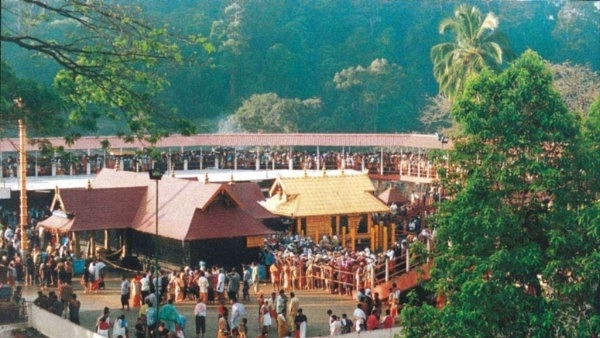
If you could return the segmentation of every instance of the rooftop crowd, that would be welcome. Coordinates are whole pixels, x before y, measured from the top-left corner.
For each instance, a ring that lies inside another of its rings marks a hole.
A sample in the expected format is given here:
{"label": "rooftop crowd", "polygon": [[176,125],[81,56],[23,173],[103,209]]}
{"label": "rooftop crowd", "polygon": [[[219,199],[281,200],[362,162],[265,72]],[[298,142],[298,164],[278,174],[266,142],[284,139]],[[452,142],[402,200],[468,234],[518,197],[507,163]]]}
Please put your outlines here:
{"label": "rooftop crowd", "polygon": [[[428,172],[433,173],[430,162],[425,152],[381,152],[375,151],[353,152],[326,151],[321,153],[313,151],[292,151],[264,150],[259,152],[246,150],[235,150],[231,148],[214,148],[210,150],[188,150],[181,152],[161,152],[162,161],[174,170],[201,170],[210,168],[247,170],[266,169],[289,169],[291,159],[293,170],[325,168],[329,170],[345,168],[361,171],[380,172],[382,168],[385,173],[398,173],[400,169],[400,162],[403,161],[403,171],[406,172],[410,166],[415,172],[420,171],[424,174]],[[27,157],[27,176],[69,175],[82,175],[87,173],[89,167],[90,173],[96,173],[103,168],[113,168],[118,164],[123,170],[132,171],[146,171],[152,166],[152,160],[147,154],[137,154],[133,152],[125,152],[117,154],[105,152],[90,154],[75,151],[71,153],[57,154],[53,156],[32,156],[30,152]],[[18,167],[17,154],[6,153],[1,157],[2,171],[2,177],[17,177]]]}

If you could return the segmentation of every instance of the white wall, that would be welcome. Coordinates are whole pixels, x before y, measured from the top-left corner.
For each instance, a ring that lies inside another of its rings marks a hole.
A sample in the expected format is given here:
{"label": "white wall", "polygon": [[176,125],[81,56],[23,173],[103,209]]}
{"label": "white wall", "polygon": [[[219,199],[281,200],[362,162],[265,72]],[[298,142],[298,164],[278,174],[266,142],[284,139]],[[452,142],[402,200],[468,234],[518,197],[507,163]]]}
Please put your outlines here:
{"label": "white wall", "polygon": [[336,337],[343,338],[397,338],[404,337],[401,335],[402,329],[401,327],[395,327],[391,329],[380,329],[372,331],[364,331],[359,334],[355,333],[351,333],[338,336]]}
{"label": "white wall", "polygon": [[66,319],[64,319],[34,305],[31,305],[31,313],[29,317],[29,325],[50,338],[62,338],[66,337],[89,338],[103,338],[103,337],[81,326],[75,324]]}

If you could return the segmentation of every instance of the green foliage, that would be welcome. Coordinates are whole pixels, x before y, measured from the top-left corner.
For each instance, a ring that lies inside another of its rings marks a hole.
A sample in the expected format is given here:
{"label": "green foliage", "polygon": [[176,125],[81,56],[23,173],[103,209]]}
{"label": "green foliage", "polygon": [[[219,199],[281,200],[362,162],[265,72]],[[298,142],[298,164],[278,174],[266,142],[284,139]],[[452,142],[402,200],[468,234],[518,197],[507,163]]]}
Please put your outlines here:
{"label": "green foliage", "polygon": [[594,101],[600,98],[600,73],[593,71],[589,65],[578,65],[567,62],[559,64],[550,64],[554,77],[554,85],[561,94],[563,99],[571,111],[577,112],[583,115],[585,115]]}
{"label": "green foliage", "polygon": [[441,93],[452,99],[461,92],[469,78],[486,68],[498,69],[507,57],[510,58],[512,53],[509,49],[507,38],[497,30],[499,25],[499,18],[491,12],[484,17],[477,7],[473,7],[466,5],[462,5],[454,12],[454,17],[445,19],[440,23],[439,32],[443,34],[450,30],[455,36],[455,41],[435,45],[431,50],[431,56],[434,66],[433,73],[439,85]]}
{"label": "green foliage", "polygon": [[378,132],[378,122],[381,114],[380,110],[383,105],[393,99],[401,91],[402,81],[405,75],[401,67],[395,64],[390,64],[388,60],[384,59],[374,59],[368,67],[357,66],[344,69],[335,74],[333,80],[336,88],[348,96],[347,102],[352,109],[352,115],[344,119],[350,121],[364,129],[366,124],[372,126],[371,132]]}
{"label": "green foliage", "polygon": [[[67,138],[76,138],[82,131],[95,132],[99,117],[108,117],[121,122],[124,135],[133,135],[139,138],[159,134],[164,127],[175,129],[179,125],[170,123],[177,118],[155,98],[170,84],[165,75],[157,71],[162,64],[181,63],[184,59],[178,44],[165,26],[154,26],[142,19],[143,14],[139,8],[105,1],[82,2],[71,0],[57,4],[26,0],[3,5],[3,22],[12,14],[17,14],[14,22],[8,19],[2,29],[2,44],[11,44],[49,58],[61,67],[54,79],[54,85],[61,98],[67,103],[68,115],[62,131]],[[202,37],[196,36],[188,42],[209,50],[210,46]],[[61,28],[50,36],[43,25],[56,25]],[[32,8],[25,23],[22,15],[26,6]]]}
{"label": "green foliage", "polygon": [[[417,118],[428,97],[436,96],[439,88],[431,71],[430,47],[448,40],[438,32],[439,23],[463,2],[457,0],[431,1],[387,1],[352,0],[326,1],[139,1],[25,1],[2,1],[2,60],[6,60],[20,77],[34,80],[46,86],[52,84],[59,70],[68,69],[53,59],[48,48],[68,46],[97,55],[93,58],[83,52],[81,61],[90,70],[105,66],[113,73],[129,68],[119,80],[130,83],[131,87],[117,81],[113,87],[102,81],[92,83],[79,79],[80,74],[66,73],[59,81],[68,97],[78,97],[74,84],[87,88],[82,98],[109,100],[113,95],[95,93],[94,86],[113,90],[116,96],[133,89],[136,94],[104,103],[84,102],[62,108],[65,113],[73,113],[69,124],[81,124],[71,134],[136,134],[126,125],[130,122],[134,130],[157,129],[156,133],[188,130],[216,131],[220,119],[225,119],[239,108],[244,100],[255,94],[273,93],[286,98],[319,98],[323,105],[310,132],[388,132],[439,131],[450,120],[424,120],[425,130]],[[476,3],[482,13],[494,12],[502,23],[502,30],[510,39],[511,48],[520,53],[526,48],[533,48],[555,65],[569,60],[574,65],[588,65],[596,72],[600,66],[600,12],[592,1],[485,1]],[[375,59],[386,59],[389,64],[402,66],[402,75],[394,85],[382,83],[375,87],[391,88],[393,92],[375,105],[365,93],[375,91],[359,86],[339,91],[332,80],[335,74],[362,64],[365,68]],[[13,42],[23,36],[32,36],[53,44],[44,44],[42,53]],[[145,53],[133,61],[127,54],[99,57],[98,52],[110,51]],[[74,18],[66,18],[56,11],[58,3]],[[187,118],[192,124],[180,124],[176,116]],[[107,14],[101,21],[97,9]],[[129,27],[139,31],[132,38]],[[567,85],[570,89],[586,87]],[[135,98],[141,105],[132,104]]]}
{"label": "green foliage", "polygon": [[267,94],[254,95],[244,102],[240,108],[231,116],[230,121],[234,127],[244,132],[279,133],[293,133],[308,129],[312,123],[321,106],[320,100],[316,99],[309,99],[301,101],[298,99],[284,99],[273,93],[265,93]]}
{"label": "green foliage", "polygon": [[435,337],[437,338],[448,337],[438,332],[437,326],[440,327],[438,310],[429,305],[416,306],[409,303],[403,306],[401,313],[402,323],[403,324],[405,337]]}
{"label": "green foliage", "polygon": [[[426,337],[436,336],[431,331],[434,326],[443,337],[551,337],[591,336],[598,333],[598,312],[593,310],[592,300],[600,281],[598,274],[600,239],[596,234],[599,222],[597,161],[587,149],[599,145],[581,132],[581,124],[567,108],[552,84],[552,74],[538,55],[528,50],[504,72],[497,75],[487,69],[469,82],[454,104],[452,113],[464,131],[456,140],[454,149],[449,155],[456,170],[449,170],[441,184],[454,195],[450,201],[441,205],[433,220],[437,229],[436,264],[432,274],[432,285],[445,296],[446,304],[429,326],[422,329]],[[422,310],[416,309],[411,318],[418,317]]]}
{"label": "green foliage", "polygon": [[[61,131],[65,124],[64,103],[53,89],[31,80],[26,80],[18,78],[8,64],[3,60],[0,65],[2,81],[0,87],[0,119],[2,123],[0,126],[0,136],[16,137],[18,121],[21,118],[27,127],[28,135],[33,136],[42,136],[55,135]],[[22,107],[18,107],[15,100],[20,100]]]}

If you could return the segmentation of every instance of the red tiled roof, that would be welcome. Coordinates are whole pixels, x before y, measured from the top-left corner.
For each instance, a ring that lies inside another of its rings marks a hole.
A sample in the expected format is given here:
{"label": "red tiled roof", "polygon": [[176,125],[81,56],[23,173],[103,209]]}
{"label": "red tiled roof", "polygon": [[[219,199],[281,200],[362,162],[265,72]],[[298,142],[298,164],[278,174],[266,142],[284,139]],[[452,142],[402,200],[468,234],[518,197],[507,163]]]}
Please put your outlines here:
{"label": "red tiled roof", "polygon": [[264,235],[274,232],[242,210],[236,207],[225,207],[222,203],[215,201],[209,207],[202,210],[197,209],[189,227],[186,237],[187,240],[225,238]]}
{"label": "red tiled roof", "polygon": [[395,203],[398,205],[402,205],[405,204],[409,202],[400,192],[395,189],[391,187],[390,187],[378,195],[378,198],[383,202],[388,205],[392,205],[390,204]]}
{"label": "red tiled roof", "polygon": [[126,188],[118,187],[110,187],[112,188],[94,189],[86,189],[78,188],[61,190],[59,193],[64,205],[66,211],[73,214],[73,218],[69,224],[61,224],[61,217],[57,216],[53,216],[42,222],[42,225],[60,230],[69,231],[79,231],[109,229],[124,229],[131,226],[140,206],[140,204],[146,194],[146,187],[130,187]]}
{"label": "red tiled roof", "polygon": [[254,182],[239,182],[237,183],[226,185],[226,189],[230,191],[231,195],[235,196],[240,201],[242,209],[256,219],[265,219],[278,218],[279,216],[272,214],[258,203],[260,201],[264,201],[265,199],[258,184]]}
{"label": "red tiled roof", "polygon": [[[166,175],[159,181],[150,180],[148,174],[104,169],[92,180],[92,189],[63,189],[60,193],[67,211],[74,211],[76,215],[72,231],[125,228],[129,227],[135,230],[152,234],[156,233],[156,219],[158,215],[158,232],[159,236],[181,240],[187,240],[246,236],[271,233],[271,231],[261,223],[239,208],[240,203],[227,188],[226,184],[209,183],[205,184],[197,181],[174,178]],[[219,202],[215,199],[221,193],[228,194],[236,205],[220,213]],[[156,182],[158,182],[158,210],[156,210]],[[96,196],[85,198],[84,191],[90,196]]]}
{"label": "red tiled roof", "polygon": [[[232,147],[246,147],[261,146],[265,147],[286,146],[295,146],[378,147],[398,148],[405,147],[432,149],[452,148],[452,142],[444,145],[439,141],[437,136],[433,134],[323,134],[279,133],[275,134],[201,134],[188,136],[172,135],[159,141],[156,146],[160,148],[179,148],[223,146]],[[55,146],[62,146],[67,150],[87,150],[102,149],[101,142],[107,140],[110,144],[110,149],[138,149],[150,146],[151,145],[137,141],[129,143],[116,136],[91,136],[80,138],[71,145],[66,144],[64,138],[47,138]],[[16,152],[19,144],[18,139],[0,139],[0,152]],[[37,146],[33,145],[29,142],[26,151],[33,151],[38,150]]]}

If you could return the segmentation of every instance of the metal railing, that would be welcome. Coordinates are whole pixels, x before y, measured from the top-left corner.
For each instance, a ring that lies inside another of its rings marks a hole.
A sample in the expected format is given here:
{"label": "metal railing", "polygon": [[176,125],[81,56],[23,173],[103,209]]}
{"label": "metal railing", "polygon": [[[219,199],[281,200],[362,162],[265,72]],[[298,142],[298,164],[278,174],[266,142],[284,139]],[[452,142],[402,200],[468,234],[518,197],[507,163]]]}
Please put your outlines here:
{"label": "metal railing", "polygon": [[[328,264],[316,264],[312,266],[315,283],[314,287],[318,287],[329,290],[332,293],[347,294],[349,292],[363,288],[372,288],[385,283],[397,277],[407,273],[430,261],[428,257],[420,257],[414,254],[404,252],[401,256],[392,259],[386,258],[371,265],[369,264],[363,266],[364,270],[357,275],[355,270],[351,271],[346,268]],[[431,242],[428,238],[425,243],[428,252],[431,252]]]}
{"label": "metal railing", "polygon": [[29,314],[31,313],[32,302],[27,301],[22,298],[16,302],[12,301],[6,301],[0,302],[0,324],[13,324],[24,323],[28,322],[29,318]]}

